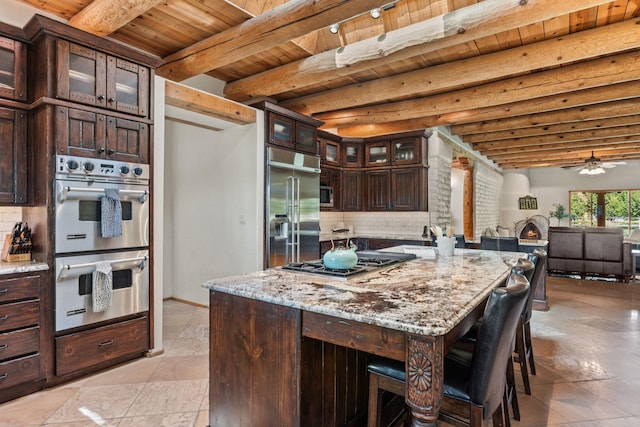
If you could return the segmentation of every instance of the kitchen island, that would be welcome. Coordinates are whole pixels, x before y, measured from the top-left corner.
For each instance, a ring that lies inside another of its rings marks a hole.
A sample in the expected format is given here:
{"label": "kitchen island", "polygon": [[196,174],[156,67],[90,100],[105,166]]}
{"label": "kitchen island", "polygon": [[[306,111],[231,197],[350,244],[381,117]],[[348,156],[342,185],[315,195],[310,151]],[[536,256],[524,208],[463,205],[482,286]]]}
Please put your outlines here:
{"label": "kitchen island", "polygon": [[[343,425],[342,421],[326,416],[336,404],[314,402],[314,383],[323,380],[313,376],[321,357],[304,344],[307,340],[329,343],[370,354],[405,361],[411,381],[407,382],[406,399],[415,426],[435,426],[442,397],[442,376],[443,356],[453,342],[463,334],[481,314],[490,291],[508,277],[512,265],[525,254],[464,249],[456,251],[455,256],[416,260],[346,279],[295,273],[277,268],[244,275],[206,281],[203,286],[210,289],[210,361],[209,420],[211,426],[247,425],[258,426]],[[366,399],[364,406],[352,411],[354,418],[366,413]],[[366,381],[359,379],[359,387],[366,387]],[[341,379],[334,378],[333,385]]]}

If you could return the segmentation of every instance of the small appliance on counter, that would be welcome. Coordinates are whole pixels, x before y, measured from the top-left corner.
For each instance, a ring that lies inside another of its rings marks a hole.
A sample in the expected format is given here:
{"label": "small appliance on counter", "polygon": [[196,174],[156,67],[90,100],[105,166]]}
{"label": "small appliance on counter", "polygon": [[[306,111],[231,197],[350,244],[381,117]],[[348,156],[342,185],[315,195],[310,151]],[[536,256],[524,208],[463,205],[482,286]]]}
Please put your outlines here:
{"label": "small appliance on counter", "polygon": [[15,224],[11,234],[6,234],[2,250],[2,260],[8,262],[27,261],[31,260],[32,245],[31,236],[31,230],[27,223],[19,222]]}

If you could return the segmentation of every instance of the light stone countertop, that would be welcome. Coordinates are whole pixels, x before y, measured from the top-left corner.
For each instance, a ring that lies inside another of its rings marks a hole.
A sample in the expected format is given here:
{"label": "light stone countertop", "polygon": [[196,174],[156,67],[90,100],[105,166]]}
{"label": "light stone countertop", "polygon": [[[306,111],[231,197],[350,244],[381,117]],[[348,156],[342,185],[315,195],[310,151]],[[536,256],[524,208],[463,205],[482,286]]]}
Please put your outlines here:
{"label": "light stone countertop", "polygon": [[348,279],[334,278],[308,273],[298,273],[278,268],[247,274],[205,281],[202,286],[211,290],[356,321],[422,335],[441,335],[449,331],[509,275],[511,266],[526,253],[460,249],[451,257],[439,257],[435,259],[419,258],[387,268],[354,276]]}
{"label": "light stone countertop", "polygon": [[43,262],[33,260],[31,261],[10,262],[0,261],[0,275],[5,275],[9,274],[22,273],[37,271],[48,270],[49,268],[47,264]]}

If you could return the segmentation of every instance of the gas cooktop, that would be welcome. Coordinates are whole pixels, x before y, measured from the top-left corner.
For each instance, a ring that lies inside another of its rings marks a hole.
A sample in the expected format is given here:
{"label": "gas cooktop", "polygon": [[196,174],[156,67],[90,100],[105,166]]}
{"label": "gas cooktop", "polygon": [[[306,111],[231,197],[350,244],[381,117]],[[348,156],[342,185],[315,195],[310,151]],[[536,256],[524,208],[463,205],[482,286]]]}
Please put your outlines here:
{"label": "gas cooktop", "polygon": [[331,269],[326,267],[321,260],[315,260],[289,264],[282,267],[284,269],[299,272],[346,278],[359,274],[374,271],[378,269],[390,266],[416,258],[416,254],[404,253],[398,253],[371,251],[357,251],[358,261],[355,267],[347,270],[339,269]]}

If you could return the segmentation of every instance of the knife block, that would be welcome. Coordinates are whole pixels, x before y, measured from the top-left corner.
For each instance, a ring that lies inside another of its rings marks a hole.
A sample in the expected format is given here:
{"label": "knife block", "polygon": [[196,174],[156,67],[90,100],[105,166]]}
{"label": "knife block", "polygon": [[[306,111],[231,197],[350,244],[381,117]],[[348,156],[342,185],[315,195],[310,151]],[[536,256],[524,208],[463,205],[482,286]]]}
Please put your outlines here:
{"label": "knife block", "polygon": [[2,250],[2,260],[8,262],[27,261],[31,260],[31,250],[32,246],[31,243],[24,245],[16,245],[12,244],[12,239],[10,234],[6,234]]}

